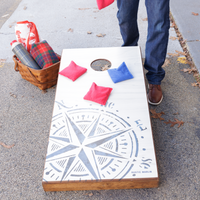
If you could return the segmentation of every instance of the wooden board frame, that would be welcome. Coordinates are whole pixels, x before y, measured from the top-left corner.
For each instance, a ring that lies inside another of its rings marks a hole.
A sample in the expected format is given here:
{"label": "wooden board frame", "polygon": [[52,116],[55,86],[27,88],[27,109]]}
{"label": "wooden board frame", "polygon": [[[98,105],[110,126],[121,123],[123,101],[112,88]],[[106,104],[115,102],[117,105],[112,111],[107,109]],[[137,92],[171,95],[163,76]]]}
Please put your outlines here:
{"label": "wooden board frame", "polygon": [[[60,71],[69,65],[72,60],[77,64],[88,69],[86,73],[73,82],[69,79],[63,76],[59,75],[56,94],[46,159],[45,164],[42,184],[45,191],[89,190],[125,189],[158,187],[159,181],[153,138],[146,92],[140,47],[114,47],[112,48],[72,49],[63,50],[60,68]],[[114,84],[106,71],[102,72],[96,72],[90,66],[91,62],[99,58],[104,58],[110,61],[112,64],[111,68],[117,68],[122,62],[126,63],[134,78],[129,80]],[[105,106],[89,101],[82,99],[93,81],[99,86],[112,87],[113,90]]]}
{"label": "wooden board frame", "polygon": [[117,180],[112,180],[92,181],[81,181],[83,182],[76,181],[72,181],[69,183],[68,181],[60,183],[54,182],[48,183],[42,182],[43,187],[45,191],[69,191],[88,190],[102,190],[121,189],[130,189],[149,188],[154,188],[159,186],[159,178],[152,178],[148,179],[142,178],[144,179],[137,179]]}

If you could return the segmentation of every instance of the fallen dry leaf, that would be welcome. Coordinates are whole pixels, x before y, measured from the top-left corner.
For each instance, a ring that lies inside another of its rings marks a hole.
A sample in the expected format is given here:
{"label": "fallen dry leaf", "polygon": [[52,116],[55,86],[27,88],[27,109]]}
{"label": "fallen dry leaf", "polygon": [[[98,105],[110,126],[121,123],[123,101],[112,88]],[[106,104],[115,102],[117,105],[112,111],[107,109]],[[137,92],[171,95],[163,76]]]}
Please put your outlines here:
{"label": "fallen dry leaf", "polygon": [[200,14],[193,12],[192,11],[192,15],[197,16]]}
{"label": "fallen dry leaf", "polygon": [[197,87],[199,85],[196,83],[192,83],[190,84],[194,87]]}
{"label": "fallen dry leaf", "polygon": [[169,65],[170,64],[171,64],[170,60],[166,58],[166,59],[162,67],[165,67]]}
{"label": "fallen dry leaf", "polygon": [[79,8],[79,10],[87,10],[91,8],[89,8]]}
{"label": "fallen dry leaf", "polygon": [[101,68],[101,71],[104,71],[109,69],[109,65],[105,65],[105,66]]}
{"label": "fallen dry leaf", "polygon": [[13,147],[14,145],[14,144],[9,146],[2,142],[0,142],[0,146],[1,145],[4,147],[9,149]]}
{"label": "fallen dry leaf", "polygon": [[185,64],[190,64],[190,62],[185,58],[187,57],[179,57],[177,60],[178,63]]}
{"label": "fallen dry leaf", "polygon": [[190,69],[189,68],[187,69],[185,68],[180,70],[184,72],[184,73],[189,72]]}
{"label": "fallen dry leaf", "polygon": [[4,18],[10,15],[8,14],[4,15],[1,17]]}
{"label": "fallen dry leaf", "polygon": [[93,193],[86,193],[82,195],[91,196],[89,197],[93,196]]}
{"label": "fallen dry leaf", "polygon": [[45,93],[47,93],[47,90],[42,90],[43,95]]}
{"label": "fallen dry leaf", "polygon": [[145,21],[148,21],[148,18],[144,18],[141,20]]}
{"label": "fallen dry leaf", "polygon": [[200,75],[197,73],[194,74],[195,79],[196,79],[200,80]]}
{"label": "fallen dry leaf", "polygon": [[183,55],[185,56],[186,54],[187,53],[183,52],[175,50],[178,54]]}
{"label": "fallen dry leaf", "polygon": [[0,67],[3,67],[6,61],[6,59],[0,59]]}
{"label": "fallen dry leaf", "polygon": [[178,38],[181,44],[184,45],[187,41],[187,39],[183,40],[182,39],[180,36],[179,38]]}
{"label": "fallen dry leaf", "polygon": [[14,95],[16,94],[10,93],[10,97],[11,96],[15,98],[18,96]]}
{"label": "fallen dry leaf", "polygon": [[26,10],[27,8],[25,5],[23,9]]}
{"label": "fallen dry leaf", "polygon": [[69,28],[68,31],[69,32],[73,32],[73,29]]}
{"label": "fallen dry leaf", "polygon": [[57,88],[55,87],[57,86],[52,86],[54,87],[49,88],[49,90]]}
{"label": "fallen dry leaf", "polygon": [[171,36],[169,39],[173,40],[177,40],[179,38]]}
{"label": "fallen dry leaf", "polygon": [[9,26],[9,28],[12,28],[16,23],[16,21],[12,22]]}
{"label": "fallen dry leaf", "polygon": [[101,33],[95,36],[99,37],[103,37],[107,34],[103,34],[102,35]]}
{"label": "fallen dry leaf", "polygon": [[190,75],[192,72],[197,72],[197,69],[193,68],[186,68],[188,69],[185,68],[180,71],[182,71],[186,73],[187,71]]}
{"label": "fallen dry leaf", "polygon": [[171,127],[174,127],[174,125],[178,124],[178,128],[186,122],[180,121],[179,120],[175,118],[174,120],[176,121],[167,120],[169,121],[165,122],[167,124],[171,124],[170,128]]}
{"label": "fallen dry leaf", "polygon": [[88,31],[87,34],[92,34],[92,32],[90,31]]}
{"label": "fallen dry leaf", "polygon": [[176,53],[167,53],[168,55],[174,57],[178,57],[180,55]]}
{"label": "fallen dry leaf", "polygon": [[164,118],[160,117],[165,114],[164,112],[156,113],[155,109],[150,109],[150,111],[152,115],[151,117],[157,119],[164,120]]}
{"label": "fallen dry leaf", "polygon": [[171,25],[171,26],[173,29],[176,25],[174,21]]}
{"label": "fallen dry leaf", "polygon": [[89,195],[90,197],[93,196],[93,193],[89,193],[88,197]]}
{"label": "fallen dry leaf", "polygon": [[200,86],[200,82],[196,82],[198,83],[192,83],[190,84],[194,87],[196,87]]}

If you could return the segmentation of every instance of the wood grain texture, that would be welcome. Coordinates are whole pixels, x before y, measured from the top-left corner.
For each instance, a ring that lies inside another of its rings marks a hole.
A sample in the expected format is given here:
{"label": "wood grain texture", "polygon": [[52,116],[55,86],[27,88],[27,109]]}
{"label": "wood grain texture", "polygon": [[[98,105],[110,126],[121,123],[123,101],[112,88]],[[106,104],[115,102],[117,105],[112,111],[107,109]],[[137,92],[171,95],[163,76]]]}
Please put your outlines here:
{"label": "wood grain texture", "polygon": [[151,178],[149,179],[135,179],[129,180],[131,179],[123,180],[113,180],[93,181],[80,181],[82,182],[77,181],[65,182],[60,183],[54,182],[48,183],[48,184],[44,182],[42,184],[45,192],[46,191],[67,191],[86,190],[102,190],[121,189],[127,189],[146,188],[154,188],[159,186],[159,179],[157,178]]}

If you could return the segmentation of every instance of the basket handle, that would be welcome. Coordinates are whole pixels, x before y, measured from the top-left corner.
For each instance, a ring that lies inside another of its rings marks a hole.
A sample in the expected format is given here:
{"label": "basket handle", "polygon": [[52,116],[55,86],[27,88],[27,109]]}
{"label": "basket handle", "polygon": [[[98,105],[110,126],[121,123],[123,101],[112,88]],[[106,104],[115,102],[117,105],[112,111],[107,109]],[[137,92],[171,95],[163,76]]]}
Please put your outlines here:
{"label": "basket handle", "polygon": [[35,77],[29,69],[27,66],[27,69],[30,74],[35,81],[37,83],[41,84]]}
{"label": "basket handle", "polygon": [[15,71],[19,72],[17,71],[19,71],[18,67],[18,63],[16,59],[16,56],[13,56],[13,58],[15,65],[14,67]]}
{"label": "basket handle", "polygon": [[41,84],[45,84],[53,82],[57,80],[57,78],[47,82],[42,83],[37,80],[28,67],[27,68],[30,74],[35,81],[36,83]]}

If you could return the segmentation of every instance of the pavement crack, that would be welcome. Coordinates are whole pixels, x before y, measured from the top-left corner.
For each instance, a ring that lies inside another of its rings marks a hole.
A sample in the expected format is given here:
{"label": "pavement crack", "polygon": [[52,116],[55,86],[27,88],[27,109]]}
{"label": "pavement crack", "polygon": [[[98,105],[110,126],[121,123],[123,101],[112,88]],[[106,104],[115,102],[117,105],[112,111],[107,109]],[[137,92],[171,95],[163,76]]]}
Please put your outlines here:
{"label": "pavement crack", "polygon": [[4,33],[0,32],[1,35],[14,35],[16,33]]}
{"label": "pavement crack", "polygon": [[187,40],[187,42],[200,42],[200,39],[195,39],[197,40]]}

